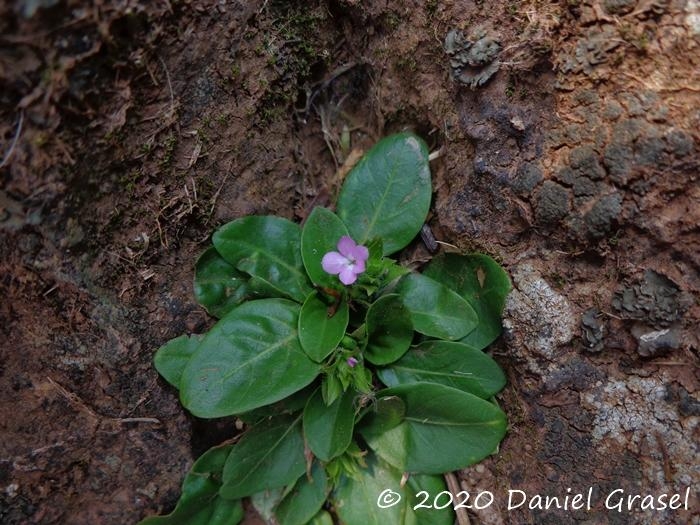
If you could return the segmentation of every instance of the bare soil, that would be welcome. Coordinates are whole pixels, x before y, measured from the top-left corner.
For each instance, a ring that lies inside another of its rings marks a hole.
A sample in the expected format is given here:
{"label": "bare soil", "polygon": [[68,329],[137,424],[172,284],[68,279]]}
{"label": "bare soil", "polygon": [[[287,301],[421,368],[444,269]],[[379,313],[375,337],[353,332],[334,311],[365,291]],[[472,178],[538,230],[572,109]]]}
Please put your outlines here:
{"label": "bare soil", "polygon": [[[513,276],[514,290],[507,307],[504,336],[491,350],[511,378],[499,401],[510,419],[510,433],[495,456],[460,474],[464,489],[493,491],[497,504],[471,514],[472,523],[700,524],[699,400],[700,236],[700,5],[697,0],[471,1],[424,2],[387,0],[98,2],[20,0],[0,5],[0,521],[6,524],[125,524],[174,507],[183,478],[194,458],[209,446],[237,433],[231,421],[204,422],[187,415],[152,365],[153,351],[173,336],[204,331],[212,321],[192,299],[193,263],[218,225],[246,214],[274,214],[301,221],[314,205],[330,205],[346,168],[382,135],[412,128],[441,156],[433,162],[434,198],[429,224],[438,239],[464,250],[485,251],[500,260]],[[690,510],[611,511],[603,508],[604,495],[619,487],[632,494],[680,493],[691,487]],[[595,505],[591,512],[506,508],[508,489],[561,496],[595,487]],[[442,43],[453,28],[475,45],[484,37],[498,43],[498,55],[456,79]],[[430,257],[418,241],[402,257],[417,265]],[[478,88],[465,84],[496,61],[498,70]]]}

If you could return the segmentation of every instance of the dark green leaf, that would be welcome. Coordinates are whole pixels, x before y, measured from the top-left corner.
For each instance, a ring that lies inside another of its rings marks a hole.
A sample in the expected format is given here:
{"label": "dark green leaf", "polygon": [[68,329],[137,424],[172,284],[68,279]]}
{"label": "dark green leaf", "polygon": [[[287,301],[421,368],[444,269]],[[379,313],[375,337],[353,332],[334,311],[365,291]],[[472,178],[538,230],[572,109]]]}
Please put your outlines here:
{"label": "dark green leaf", "polygon": [[433,259],[425,270],[424,274],[442,283],[468,301],[478,315],[479,323],[475,329],[460,341],[480,350],[485,348],[500,335],[502,327],[501,322],[502,312],[506,298],[511,288],[510,280],[505,270],[489,256],[481,254],[462,255],[456,254],[444,254]]}
{"label": "dark green leaf", "polygon": [[311,286],[307,278],[302,262],[300,245],[301,241],[301,230],[298,225],[280,217],[270,216],[248,216],[226,224],[213,234],[213,244],[224,259],[241,271],[245,272],[260,279],[276,290],[281,295],[302,303],[311,290]]}
{"label": "dark green leaf", "polygon": [[304,265],[312,282],[318,286],[337,287],[341,284],[337,275],[328,274],[323,269],[321,263],[323,257],[326,253],[337,250],[337,244],[341,237],[349,235],[348,231],[344,223],[330,210],[316,206],[306,220],[301,235],[301,251]]}
{"label": "dark green leaf", "polygon": [[467,301],[445,286],[435,280],[420,274],[412,273],[402,277],[397,286],[396,291],[409,311],[414,329],[422,334],[443,339],[452,340],[460,339],[469,333],[477,326],[478,320],[476,313]]}
{"label": "dark green leaf", "polygon": [[370,362],[377,365],[382,365],[390,363],[400,358],[410,346],[413,338],[413,326],[410,313],[400,298],[396,293],[382,296],[369,307],[366,320],[368,339],[367,346],[364,352],[365,358]]}
{"label": "dark green leaf", "polygon": [[238,415],[238,418],[250,425],[255,424],[263,419],[281,415],[292,415],[303,410],[308,400],[318,387],[314,382],[306,387],[275,403],[258,408]]}
{"label": "dark green leaf", "polygon": [[379,369],[377,372],[382,382],[390,387],[408,383],[423,382],[438,383],[471,393],[487,400],[505,386],[507,380],[497,363],[489,356],[462,343],[439,341],[427,341],[411,349],[398,361],[385,368]]}
{"label": "dark green leaf", "polygon": [[[444,509],[424,508],[413,509],[422,500],[415,497],[420,491],[426,491],[433,497],[447,488],[442,476],[411,475],[405,486],[401,486],[402,472],[374,456],[368,458],[368,468],[362,470],[357,478],[343,477],[333,495],[333,502],[342,523],[348,525],[453,525],[455,517],[451,504]],[[393,505],[388,504],[394,501],[398,502]]]}
{"label": "dark green leaf", "polygon": [[174,511],[170,515],[149,517],[141,521],[139,525],[236,525],[243,519],[244,513],[240,500],[226,500],[216,495],[221,485],[221,478],[224,465],[232,447],[230,444],[210,449],[197,460],[183,482],[182,494]]}
{"label": "dark green leaf", "polygon": [[202,254],[195,265],[194,294],[196,301],[212,315],[220,318],[239,304],[246,298],[248,291],[248,282],[249,276],[235,269],[235,267],[222,258],[216,249],[211,247]]}
{"label": "dark green leaf", "polygon": [[407,406],[403,422],[388,431],[379,434],[375,429],[362,426],[360,430],[371,448],[380,456],[402,471],[436,474],[460,469],[476,463],[494,451],[505,434],[507,426],[505,414],[493,404],[473,395],[453,388],[431,383],[412,383],[377,392],[377,397],[388,396],[399,396]]}
{"label": "dark green leaf", "polygon": [[223,476],[223,484],[219,491],[220,495],[227,499],[237,499],[266,490],[293,484],[305,471],[304,444],[301,427],[301,416],[296,417],[282,416],[259,424],[247,431],[238,443],[233,447],[224,467]]}
{"label": "dark green leaf", "polygon": [[158,349],[154,357],[154,364],[159,373],[174,387],[179,388],[183,371],[201,343],[203,336],[199,335],[188,336],[182,335],[170,341]]}
{"label": "dark green leaf", "polygon": [[317,362],[323,361],[338,345],[345,334],[349,319],[349,310],[347,300],[342,300],[333,315],[329,317],[329,307],[316,293],[312,293],[306,300],[301,309],[298,326],[300,343],[303,349],[310,358]]}
{"label": "dark green leaf", "polygon": [[361,425],[360,429],[361,433],[373,436],[378,436],[392,429],[400,424],[403,420],[406,413],[406,408],[404,402],[397,396],[388,396],[379,398],[362,414]]}
{"label": "dark green leaf", "polygon": [[347,226],[353,239],[360,245],[376,237],[383,239],[383,250],[385,255],[393,253],[404,247],[416,236],[423,224],[429,208],[431,199],[431,186],[427,146],[420,138],[410,133],[400,133],[382,139],[364,156],[346,177],[337,202],[337,214]]}
{"label": "dark green leaf", "polygon": [[221,319],[207,334],[183,372],[180,387],[180,396],[183,405],[197,417],[212,418],[241,413],[276,402],[301,389],[313,381],[320,371],[320,366],[309,359],[300,346],[297,331],[299,305],[284,299],[262,299],[244,303]]}
{"label": "dark green leaf", "polygon": [[324,468],[316,461],[311,472],[311,478],[305,475],[298,480],[291,492],[287,494],[276,509],[275,514],[280,525],[305,525],[314,518],[325,502],[328,489],[327,477]]}
{"label": "dark green leaf", "polygon": [[303,416],[303,428],[307,444],[316,457],[324,461],[328,461],[344,452],[350,444],[353,432],[355,413],[353,404],[355,393],[350,389],[328,406],[325,404],[320,388],[309,400],[305,408]]}

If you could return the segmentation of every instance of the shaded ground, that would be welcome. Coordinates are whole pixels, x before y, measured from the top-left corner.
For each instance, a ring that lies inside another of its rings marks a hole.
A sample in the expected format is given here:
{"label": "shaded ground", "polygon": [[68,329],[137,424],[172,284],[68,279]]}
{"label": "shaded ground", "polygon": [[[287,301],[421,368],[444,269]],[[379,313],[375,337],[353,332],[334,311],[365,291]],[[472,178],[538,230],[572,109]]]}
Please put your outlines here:
{"label": "shaded ground", "polygon": [[[150,363],[154,349],[173,336],[202,330],[211,322],[190,295],[193,263],[217,225],[245,214],[274,214],[301,220],[314,205],[329,204],[340,180],[336,170],[384,134],[406,128],[416,130],[442,156],[432,164],[435,190],[430,225],[440,241],[496,255],[510,271],[516,288],[508,304],[505,338],[492,350],[511,378],[500,400],[512,427],[497,456],[461,474],[465,488],[493,491],[497,504],[471,516],[476,523],[699,523],[698,333],[700,278],[700,103],[700,5],[697,1],[483,2],[329,2],[277,2],[113,3],[87,8],[78,3],[20,2],[0,7],[0,133],[3,157],[0,175],[0,331],[0,523],[134,523],[146,514],[172,509],[188,465],[206,446],[235,432],[230,423],[205,424],[186,415]],[[620,512],[605,510],[601,499],[590,513],[505,508],[508,488],[555,496],[596,486],[597,495],[619,488],[634,494],[681,492],[692,485],[690,511]],[[498,68],[484,86],[472,89],[455,80],[442,42],[451,29],[461,29],[464,40],[484,49],[476,66],[463,61],[453,70],[465,82]],[[417,243],[404,256],[419,265],[429,254]]]}

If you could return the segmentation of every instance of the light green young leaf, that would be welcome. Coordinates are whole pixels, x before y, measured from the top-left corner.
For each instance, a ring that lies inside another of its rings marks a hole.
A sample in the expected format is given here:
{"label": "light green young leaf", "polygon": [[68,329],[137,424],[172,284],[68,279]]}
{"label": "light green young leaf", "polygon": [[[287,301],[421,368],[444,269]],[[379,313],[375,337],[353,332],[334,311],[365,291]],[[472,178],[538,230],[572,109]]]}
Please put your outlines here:
{"label": "light green young leaf", "polygon": [[321,362],[336,348],[345,334],[349,319],[349,308],[346,299],[341,301],[332,317],[328,316],[329,306],[321,300],[317,293],[311,293],[301,308],[298,326],[300,343],[306,354],[314,361]]}
{"label": "light green young leaf", "polygon": [[308,523],[308,525],[333,525],[333,520],[330,514],[324,510],[320,510]]}
{"label": "light green young leaf", "polygon": [[428,336],[449,340],[456,340],[465,336],[477,326],[478,318],[474,310],[467,301],[445,286],[435,280],[420,274],[412,273],[403,277],[399,282],[395,290],[400,296],[405,306],[409,310],[414,329],[418,332]]}
{"label": "light green young leaf", "polygon": [[301,348],[297,331],[299,305],[284,299],[261,299],[244,303],[221,319],[207,334],[183,371],[180,383],[180,396],[182,404],[194,415],[205,418],[221,417],[241,413],[276,402],[301,389],[313,381],[320,371],[320,365],[311,361]]}
{"label": "light green young leaf", "polygon": [[462,343],[441,341],[427,341],[412,348],[398,361],[385,368],[378,369],[377,373],[382,382],[390,387],[411,383],[422,382],[438,383],[471,393],[484,399],[490,398],[502,389],[506,383],[506,378],[499,366],[491,357],[479,350],[474,349]]}
{"label": "light green young leaf", "polygon": [[303,428],[307,444],[316,457],[326,462],[341,454],[347,449],[352,439],[354,424],[355,413],[353,405],[355,394],[351,389],[345,392],[331,404],[326,406],[320,388],[309,400],[304,410],[303,417]]}
{"label": "light green young leaf", "polygon": [[288,220],[274,216],[248,216],[226,224],[214,233],[212,240],[216,249],[226,261],[233,265],[239,270],[258,278],[276,290],[280,296],[289,297],[301,304],[312,289],[303,266],[300,247],[301,241],[301,230],[298,225]]}
{"label": "light green young leaf", "polygon": [[223,474],[223,483],[218,494],[227,499],[237,499],[266,490],[293,484],[305,471],[304,443],[301,427],[301,415],[295,417],[283,416],[260,423],[246,432],[238,443],[234,445],[224,467]]}
{"label": "light green young leaf", "polygon": [[[388,396],[398,396],[406,404],[406,412],[402,423],[382,433],[369,426],[361,426],[360,431],[370,447],[381,457],[402,471],[436,474],[461,469],[473,464],[494,452],[506,432],[507,424],[505,414],[493,404],[471,394],[446,386],[430,383],[412,383],[377,392],[377,397]],[[436,446],[425,446],[432,443]]]}
{"label": "light green young leaf", "polygon": [[461,255],[457,254],[443,254],[433,259],[426,268],[424,274],[447,286],[469,302],[478,315],[479,321],[477,328],[460,340],[478,350],[483,349],[495,340],[500,334],[502,329],[501,318],[506,298],[511,289],[510,279],[504,269],[489,256],[482,254]]}
{"label": "light green young leaf", "polygon": [[363,244],[376,237],[383,239],[383,250],[385,255],[393,253],[404,247],[416,236],[423,224],[429,208],[431,199],[431,187],[427,145],[418,137],[410,133],[399,133],[383,139],[370,149],[346,177],[337,202],[337,214],[347,226],[351,236],[358,244]]}
{"label": "light green young leaf", "polygon": [[183,371],[203,340],[203,335],[191,335],[193,336],[182,335],[170,341],[158,349],[154,357],[154,364],[159,373],[166,379],[166,381],[176,388],[180,388],[180,382]]}

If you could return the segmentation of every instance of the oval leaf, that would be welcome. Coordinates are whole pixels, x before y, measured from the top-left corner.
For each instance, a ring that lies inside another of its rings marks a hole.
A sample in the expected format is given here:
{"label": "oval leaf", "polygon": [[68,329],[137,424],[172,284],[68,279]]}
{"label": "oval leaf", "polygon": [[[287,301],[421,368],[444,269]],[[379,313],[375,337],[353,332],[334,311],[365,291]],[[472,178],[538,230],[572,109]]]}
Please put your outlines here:
{"label": "oval leaf", "polygon": [[292,491],[285,496],[275,511],[277,522],[281,525],[304,525],[310,522],[322,507],[326,499],[328,488],[326,473],[320,463],[315,462],[311,472],[311,476],[302,476],[295,485]]}
{"label": "oval leaf", "polygon": [[[367,460],[368,468],[362,469],[356,478],[344,476],[333,495],[334,506],[342,523],[349,525],[453,525],[455,518],[451,504],[444,509],[424,508],[413,509],[423,500],[415,497],[419,492],[424,491],[433,496],[447,489],[444,480],[441,476],[411,475],[406,484],[402,486],[402,472],[371,454]],[[398,503],[392,505],[388,504],[399,499]]]}
{"label": "oval leaf", "polygon": [[309,359],[300,346],[297,331],[299,305],[284,299],[262,299],[245,303],[229,313],[208,332],[183,372],[180,384],[181,403],[195,416],[207,418],[221,417],[240,413],[278,401],[308,385],[319,374],[320,366]]}
{"label": "oval leaf", "polygon": [[299,338],[302,348],[311,359],[317,362],[321,362],[337,347],[344,335],[349,321],[349,309],[347,301],[343,299],[332,316],[328,317],[329,305],[322,301],[317,293],[312,293],[305,301],[300,311],[298,327],[299,333]]}
{"label": "oval leaf", "polygon": [[355,395],[351,389],[347,391],[327,407],[324,401],[319,388],[308,401],[303,414],[303,428],[307,444],[316,457],[324,461],[328,461],[344,452],[350,444],[353,432],[355,415],[353,403]]}
{"label": "oval leaf", "polygon": [[384,138],[368,151],[346,177],[337,202],[337,214],[347,226],[351,236],[359,244],[364,244],[376,237],[382,238],[384,256],[393,253],[404,247],[416,236],[423,224],[429,208],[431,199],[431,186],[427,146],[419,137],[410,133],[401,133]]}
{"label": "oval leaf", "polygon": [[402,278],[399,282],[396,291],[409,311],[413,326],[416,331],[425,335],[448,340],[456,340],[465,336],[477,326],[478,318],[473,308],[461,297],[442,284],[428,277],[415,273],[411,273]]}
{"label": "oval leaf", "polygon": [[442,283],[468,301],[477,313],[479,320],[477,327],[460,341],[480,350],[492,343],[500,334],[502,329],[502,313],[506,298],[511,289],[511,283],[508,275],[502,267],[489,256],[482,254],[461,255],[457,254],[444,254],[433,259],[427,267],[423,274]]}
{"label": "oval leaf", "polygon": [[326,273],[323,269],[321,263],[323,256],[330,251],[337,251],[337,244],[341,237],[349,234],[346,226],[334,213],[325,208],[315,207],[307,218],[304,224],[301,236],[301,252],[304,265],[312,282],[318,286],[338,287],[340,282],[337,276]]}
{"label": "oval leaf", "polygon": [[159,373],[165,378],[167,382],[176,388],[179,388],[182,374],[186,366],[198,348],[204,336],[200,335],[186,336],[188,335],[182,335],[170,341],[158,349],[154,357],[154,364]]}
{"label": "oval leaf", "polygon": [[498,364],[487,354],[461,343],[440,341],[427,341],[409,350],[401,359],[390,366],[377,371],[382,382],[390,387],[411,383],[422,382],[437,383],[471,393],[486,400],[501,390],[506,385],[506,378]]}
{"label": "oval leaf", "polygon": [[365,358],[370,362],[376,365],[382,365],[390,363],[400,358],[409,348],[413,338],[413,326],[410,314],[398,294],[390,294],[381,297],[368,308],[366,320],[368,336],[367,346],[364,351]]}
{"label": "oval leaf", "polygon": [[276,290],[281,295],[301,303],[312,290],[302,263],[300,246],[301,230],[298,225],[280,217],[270,216],[248,216],[226,224],[213,234],[213,244],[224,259],[239,270],[258,278]]}
{"label": "oval leaf", "polygon": [[461,469],[473,464],[494,452],[507,431],[506,415],[495,405],[473,395],[447,386],[429,383],[415,383],[399,386],[378,392],[377,396],[399,396],[406,404],[406,412],[402,423],[383,433],[376,432],[370,427],[363,427],[360,431],[371,448],[380,456],[402,471],[436,474]]}
{"label": "oval leaf", "polygon": [[304,443],[301,428],[301,416],[294,417],[278,417],[255,426],[245,433],[238,443],[234,445],[224,467],[223,474],[223,483],[218,494],[227,499],[237,499],[263,491],[293,484],[305,471]]}

